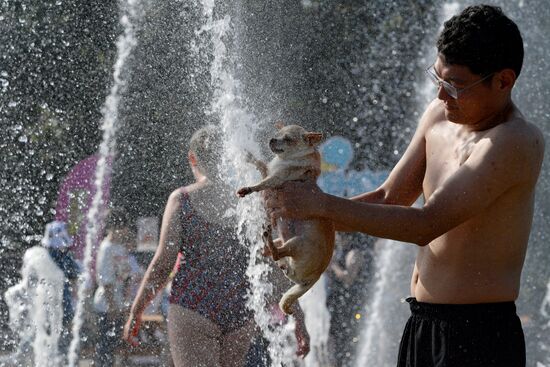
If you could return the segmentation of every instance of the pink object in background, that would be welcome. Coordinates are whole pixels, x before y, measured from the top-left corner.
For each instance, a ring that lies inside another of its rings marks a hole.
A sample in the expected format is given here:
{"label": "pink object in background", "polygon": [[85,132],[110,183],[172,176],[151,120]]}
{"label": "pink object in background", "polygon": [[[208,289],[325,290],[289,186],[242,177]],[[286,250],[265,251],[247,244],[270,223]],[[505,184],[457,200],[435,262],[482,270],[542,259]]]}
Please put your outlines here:
{"label": "pink object in background", "polygon": [[[71,248],[78,259],[82,259],[84,255],[84,251],[86,244],[86,231],[88,220],[88,212],[91,207],[92,201],[95,194],[95,176],[97,163],[99,159],[99,155],[93,155],[79,162],[72,168],[64,179],[59,188],[56,209],[56,220],[66,222],[68,227],[68,231],[73,239],[73,244]],[[99,209],[98,223],[99,227],[94,242],[94,249],[97,249],[98,243],[103,235],[103,229],[102,220],[109,201],[110,193],[111,174],[112,158],[108,158],[106,162],[107,166],[106,173],[102,187],[102,203]],[[92,269],[94,268],[95,258],[95,252],[94,250]]]}

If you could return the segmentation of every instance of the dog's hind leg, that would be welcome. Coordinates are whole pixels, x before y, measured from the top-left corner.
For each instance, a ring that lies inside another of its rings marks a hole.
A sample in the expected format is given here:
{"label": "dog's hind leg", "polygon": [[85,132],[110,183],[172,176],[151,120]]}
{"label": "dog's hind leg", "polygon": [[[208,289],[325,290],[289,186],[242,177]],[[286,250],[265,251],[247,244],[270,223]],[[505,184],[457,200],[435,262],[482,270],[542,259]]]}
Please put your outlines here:
{"label": "dog's hind leg", "polygon": [[264,243],[264,247],[263,256],[271,256],[275,261],[279,260],[282,256],[281,257],[279,249],[283,246],[283,241],[278,238],[273,241],[272,234],[272,228],[270,224],[264,225],[264,230],[262,234],[262,238]]}
{"label": "dog's hind leg", "polygon": [[287,291],[282,297],[278,305],[285,314],[292,314],[292,306],[298,299],[300,297],[304,294],[314,285],[317,280],[302,284],[296,284]]}

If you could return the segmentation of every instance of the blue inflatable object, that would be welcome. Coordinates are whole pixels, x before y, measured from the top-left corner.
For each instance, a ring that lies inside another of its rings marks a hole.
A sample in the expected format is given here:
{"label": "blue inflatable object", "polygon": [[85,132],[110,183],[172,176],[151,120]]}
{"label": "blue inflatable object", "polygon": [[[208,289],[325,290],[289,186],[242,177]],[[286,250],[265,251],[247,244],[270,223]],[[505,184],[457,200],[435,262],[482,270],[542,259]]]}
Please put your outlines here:
{"label": "blue inflatable object", "polygon": [[354,151],[353,146],[349,140],[339,136],[336,136],[329,139],[320,146],[319,150],[322,160],[322,172],[318,179],[317,183],[321,190],[329,194],[342,197],[352,197],[375,189],[384,182],[389,173],[386,171],[381,171],[377,172],[366,169],[362,171],[349,170],[348,168],[354,157]]}
{"label": "blue inflatable object", "polygon": [[334,136],[327,140],[322,144],[320,145],[319,150],[324,162],[329,165],[333,166],[337,169],[346,169],[349,165],[353,159],[354,155],[354,150],[351,142],[347,139],[340,136]]}

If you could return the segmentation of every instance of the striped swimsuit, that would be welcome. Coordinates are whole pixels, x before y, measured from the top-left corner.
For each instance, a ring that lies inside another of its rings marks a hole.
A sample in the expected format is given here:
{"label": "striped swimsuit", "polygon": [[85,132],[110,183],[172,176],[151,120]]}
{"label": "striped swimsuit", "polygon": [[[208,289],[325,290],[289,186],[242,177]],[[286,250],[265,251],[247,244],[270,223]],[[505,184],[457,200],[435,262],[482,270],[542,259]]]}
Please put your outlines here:
{"label": "striped swimsuit", "polygon": [[199,216],[192,207],[187,193],[182,190],[183,194],[181,206],[183,242],[180,246],[181,259],[175,276],[172,283],[170,302],[199,313],[219,326],[224,334],[236,330],[242,326],[252,317],[246,306],[246,298],[249,286],[245,273],[248,259],[248,254],[246,250],[238,241],[235,234],[227,228],[214,223],[209,223]]}

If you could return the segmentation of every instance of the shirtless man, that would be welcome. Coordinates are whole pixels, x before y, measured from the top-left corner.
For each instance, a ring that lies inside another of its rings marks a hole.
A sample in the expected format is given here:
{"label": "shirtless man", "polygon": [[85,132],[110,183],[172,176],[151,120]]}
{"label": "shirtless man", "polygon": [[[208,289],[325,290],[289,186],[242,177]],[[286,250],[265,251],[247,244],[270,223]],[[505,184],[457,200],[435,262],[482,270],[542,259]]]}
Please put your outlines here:
{"label": "shirtless man", "polygon": [[[539,129],[527,121],[512,102],[511,91],[520,72],[523,59],[523,42],[517,26],[496,7],[483,5],[469,7],[446,22],[437,42],[438,58],[426,72],[438,87],[437,98],[427,108],[405,153],[381,187],[349,200],[322,193],[317,187],[301,183],[290,183],[267,196],[266,205],[273,219],[280,217],[300,219],[319,217],[332,219],[340,231],[358,231],[379,237],[418,244],[419,248],[411,283],[410,307],[412,315],[404,330],[397,366],[525,366],[525,348],[523,332],[513,304],[519,295],[520,278],[533,216],[535,188],[543,160],[544,140]],[[423,194],[424,206],[410,207]]]}

